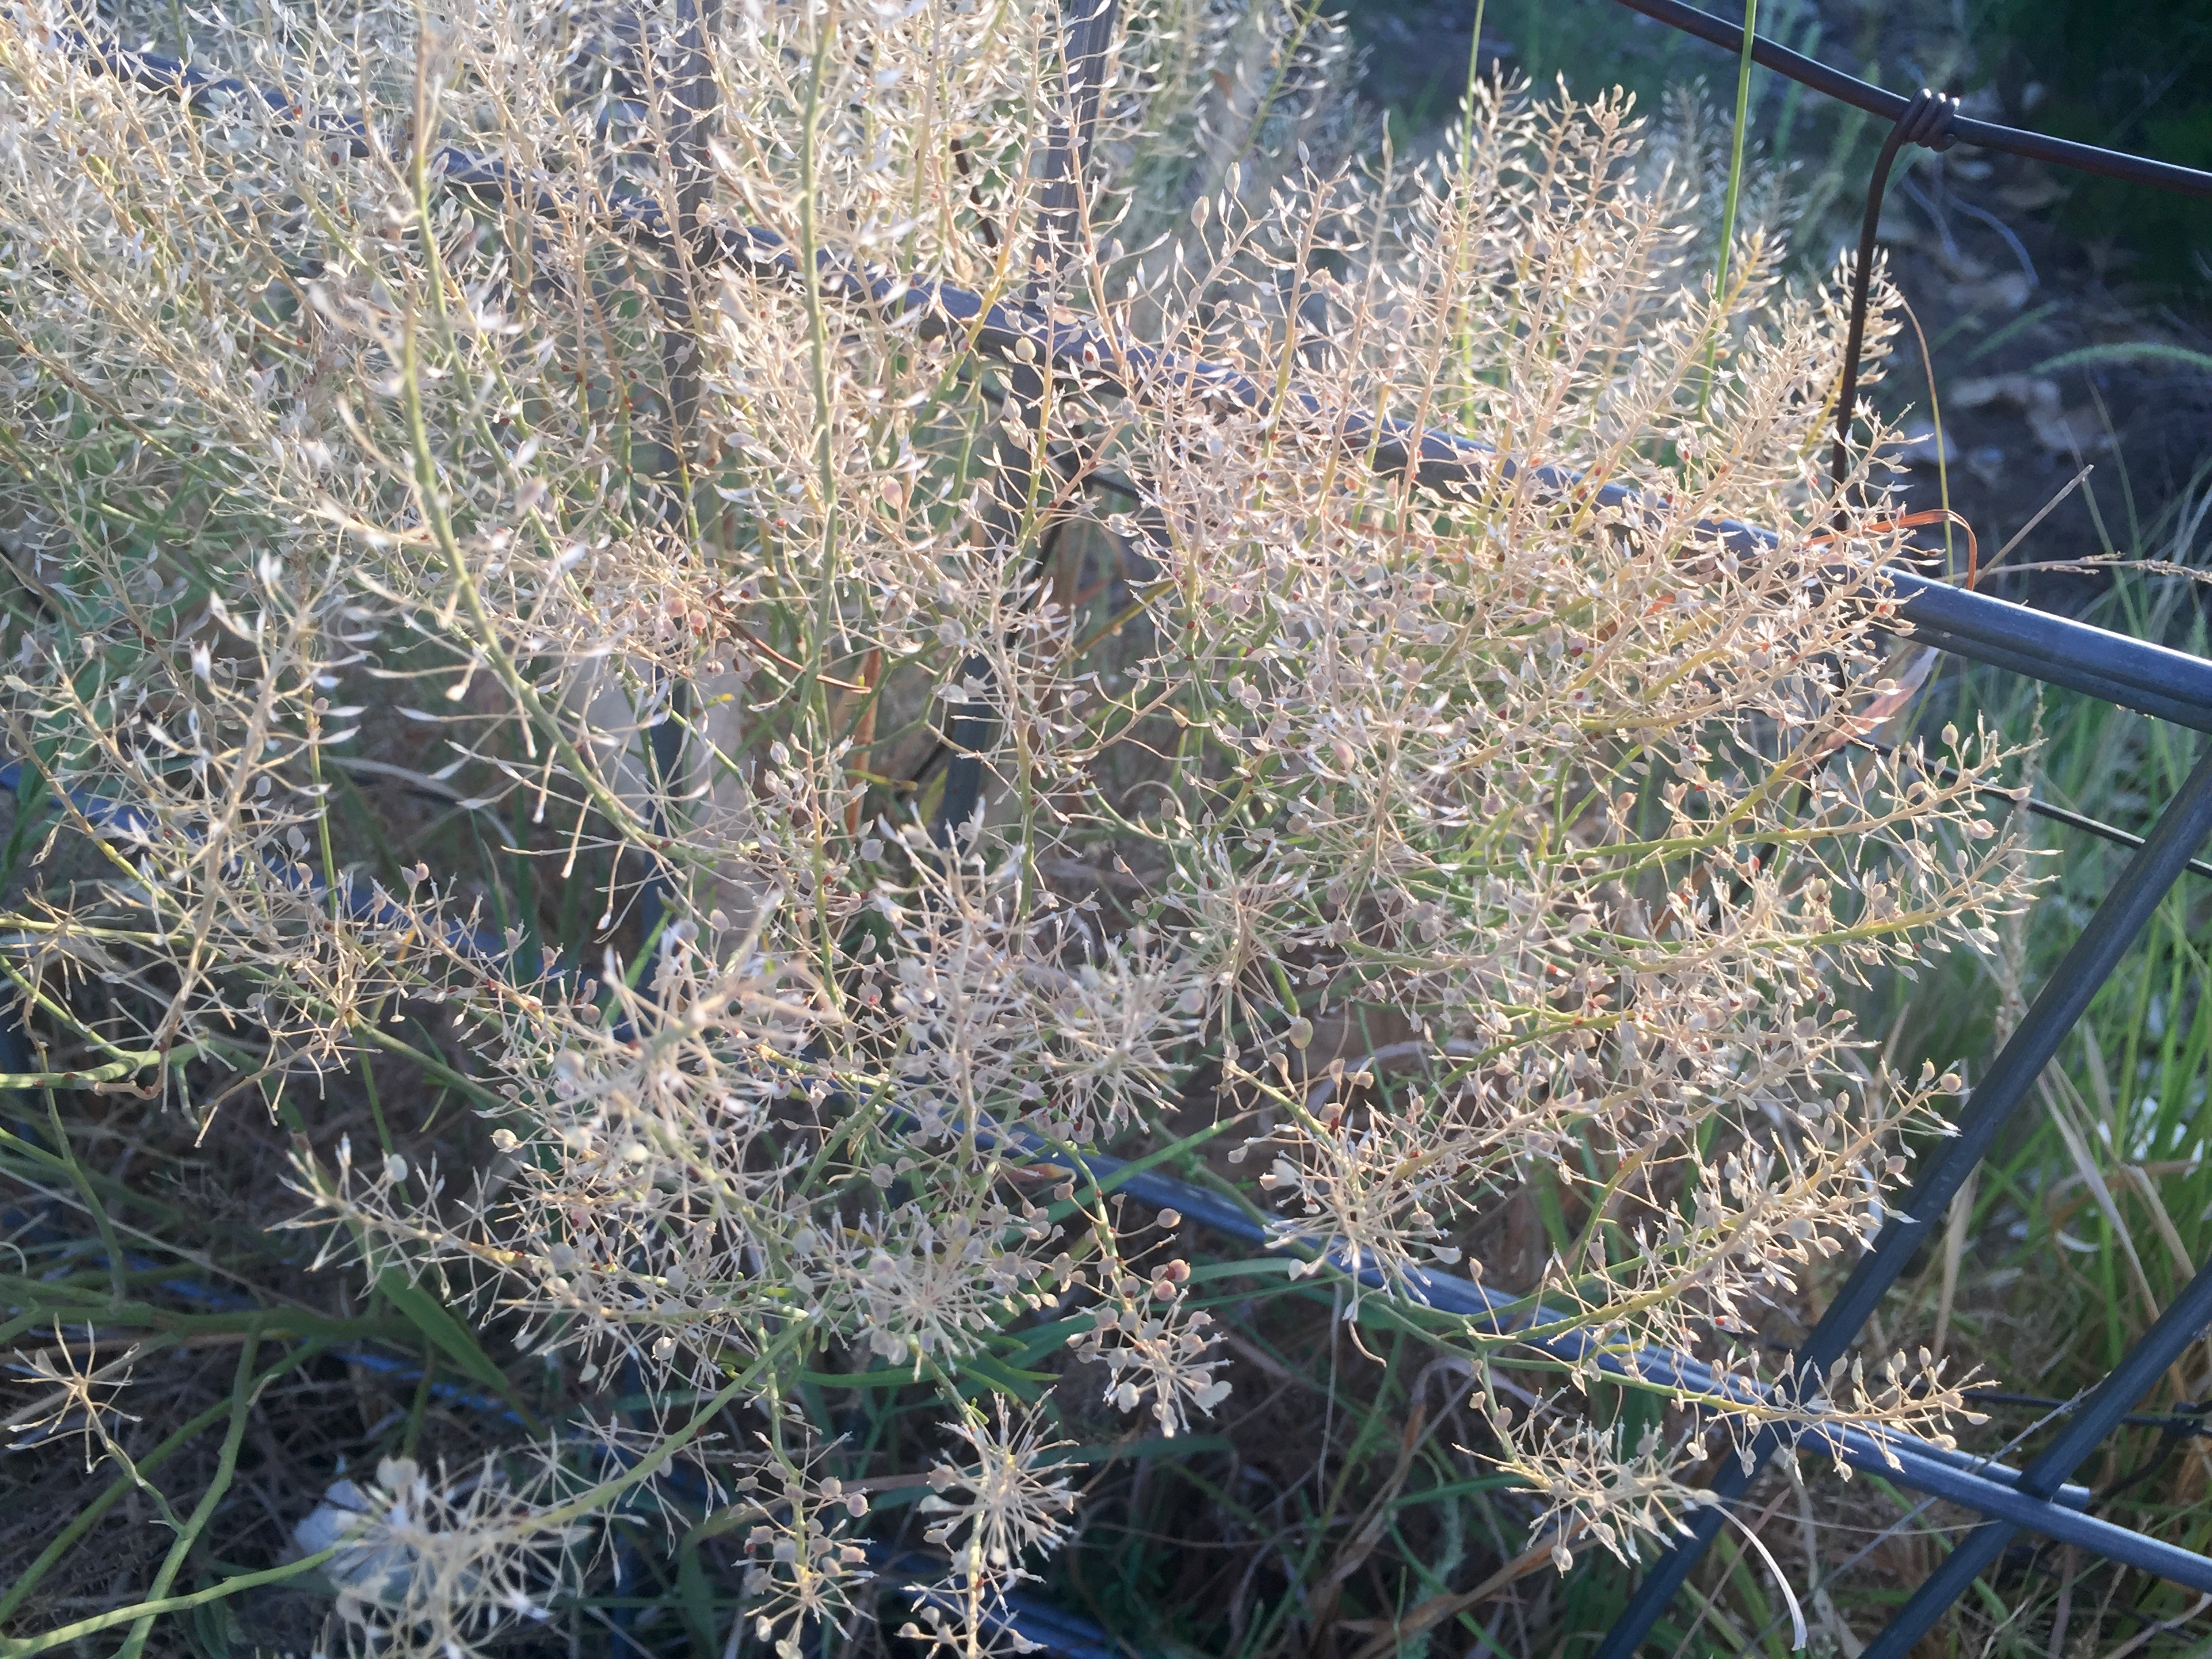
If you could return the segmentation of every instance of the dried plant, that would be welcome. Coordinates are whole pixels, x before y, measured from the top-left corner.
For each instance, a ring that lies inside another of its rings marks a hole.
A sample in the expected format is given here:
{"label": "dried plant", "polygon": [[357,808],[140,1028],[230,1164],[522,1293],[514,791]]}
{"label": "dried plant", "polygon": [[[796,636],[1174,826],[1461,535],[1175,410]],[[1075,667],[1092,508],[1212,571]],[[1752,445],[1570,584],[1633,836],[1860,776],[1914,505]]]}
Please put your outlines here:
{"label": "dried plant", "polygon": [[335,1614],[339,1628],[356,1649],[398,1658],[472,1659],[511,1622],[544,1620],[547,1599],[563,1587],[583,1541],[577,1524],[551,1518],[553,1492],[563,1481],[558,1458],[542,1462],[532,1479],[517,1486],[489,1462],[471,1478],[456,1481],[404,1459],[385,1460],[368,1491],[348,1487],[355,1518],[343,1523],[324,1571],[337,1586]]}
{"label": "dried plant", "polygon": [[962,1460],[974,1459],[974,1470],[941,1462],[931,1470],[922,1510],[942,1517],[930,1525],[925,1537],[952,1552],[951,1571],[945,1579],[921,1590],[916,1598],[920,1622],[908,1621],[900,1633],[935,1648],[1022,1651],[1035,1647],[1019,1634],[1004,1603],[1007,1586],[1033,1575],[1022,1565],[1024,1559],[1055,1550],[1066,1540],[1075,1497],[1066,1476],[1051,1474],[1048,1455],[1066,1450],[1068,1442],[1046,1440],[1038,1415],[1032,1411],[1013,1419],[1001,1398],[992,1418],[971,1411],[949,1424]]}
{"label": "dried plant", "polygon": [[[1686,267],[1692,180],[1645,157],[1626,100],[1547,104],[1492,86],[1435,162],[1361,171],[1328,70],[1337,43],[1289,12],[1130,10],[1070,221],[1030,162],[1067,128],[1060,15],[1049,5],[637,4],[603,12],[507,1],[453,12],[274,5],[208,21],[196,51],[254,86],[179,102],[115,74],[41,4],[0,15],[0,513],[21,588],[0,694],[0,736],[86,855],[8,919],[8,962],[55,1080],[164,1089],[185,1112],[378,1055],[415,1062],[496,1129],[484,1167],[437,1172],[404,1146],[299,1167],[325,1249],[491,1306],[522,1346],[652,1395],[658,1444],[700,1443],[725,1407],[785,1411],[802,1369],[957,1382],[1006,1330],[1052,1328],[1105,1369],[1107,1400],[1175,1433],[1228,1389],[1187,1281],[1054,1155],[1163,1137],[1191,1105],[1258,1158],[1283,1249],[1402,1299],[1435,1263],[1486,1273],[1478,1218],[1533,1181],[1562,1189],[1584,1218],[1574,1244],[1510,1285],[1522,1334],[1424,1317],[1437,1342],[1485,1364],[1528,1359],[1528,1329],[1621,1345],[1703,1346],[1877,1225],[1906,1128],[1932,1125],[1956,1080],[1869,1072],[1837,986],[1990,933],[2025,882],[1978,804],[2008,756],[1982,730],[1883,758],[1846,745],[1885,687],[1887,493],[1866,461],[1838,497],[1819,477],[1843,331],[1835,293],[1786,289],[1774,240],[1747,239],[1720,295]],[[950,1429],[981,1467],[940,1530],[976,1603],[950,1640],[988,1643],[983,1603],[1063,1532],[1030,1425],[958,1415]],[[848,1563],[802,1448],[777,1446],[752,1587],[771,1633],[848,1610]],[[1681,1499],[1632,1455],[1534,1414],[1506,1433],[1508,1463],[1625,1540]],[[401,865],[345,801],[382,778],[488,833],[579,918],[555,953],[553,912],[486,876]],[[1028,344],[987,353],[933,282],[1092,341],[1048,374]],[[1380,416],[1491,446],[1449,485],[1394,467]],[[1865,1421],[1923,1422],[1953,1395],[1858,1392]]]}
{"label": "dried plant", "polygon": [[96,1346],[89,1329],[83,1334],[82,1354],[58,1322],[52,1347],[40,1349],[19,1364],[23,1386],[33,1391],[33,1399],[14,1407],[0,1427],[10,1437],[4,1449],[21,1450],[73,1431],[80,1437],[88,1472],[102,1458],[121,1455],[107,1419],[137,1420],[137,1415],[121,1410],[119,1397],[131,1382],[132,1366],[140,1355],[136,1346],[105,1364],[95,1365]]}

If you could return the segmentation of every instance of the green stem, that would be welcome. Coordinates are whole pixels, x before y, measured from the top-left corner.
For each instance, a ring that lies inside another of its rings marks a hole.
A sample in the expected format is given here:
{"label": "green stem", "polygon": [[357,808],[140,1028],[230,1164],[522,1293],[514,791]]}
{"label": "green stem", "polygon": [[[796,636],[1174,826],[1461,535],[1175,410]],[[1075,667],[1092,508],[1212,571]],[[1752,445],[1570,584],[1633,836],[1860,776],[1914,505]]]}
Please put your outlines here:
{"label": "green stem", "polygon": [[[241,1349],[229,1407],[231,1420],[222,1447],[215,1475],[173,1543],[155,1578],[146,1608],[161,1602],[232,1480],[256,1391],[253,1363],[258,1352],[259,1332],[250,1331]],[[157,1613],[143,1610],[118,1651],[118,1659],[140,1659]]]}
{"label": "green stem", "polygon": [[52,1088],[42,1090],[49,1122],[55,1138],[56,1146],[71,1182],[92,1218],[106,1252],[114,1305],[120,1306],[127,1298],[126,1264],[122,1249],[109,1216],[79,1162],[70,1140]]}
{"label": "green stem", "polygon": [[89,1618],[33,1637],[13,1640],[0,1639],[0,1659],[25,1659],[120,1625],[198,1607],[256,1588],[298,1577],[325,1565],[347,1546],[343,1541],[303,1559],[257,1572],[242,1575],[191,1594],[147,1601]]}
{"label": "green stem", "polygon": [[167,1048],[125,1054],[122,1058],[106,1065],[85,1070],[0,1074],[0,1090],[69,1088],[82,1088],[95,1085],[124,1081],[139,1072],[164,1064],[180,1065],[207,1052],[200,1043],[181,1043]]}
{"label": "green stem", "polygon": [[[1732,134],[1730,166],[1725,193],[1715,293],[1717,302],[1725,301],[1735,225],[1740,203],[1744,155],[1750,104],[1750,90],[1758,0],[1745,0],[1743,29]],[[1699,398],[1699,416],[1705,414],[1713,380],[1718,343],[1717,331],[1708,342],[1705,386]]]}

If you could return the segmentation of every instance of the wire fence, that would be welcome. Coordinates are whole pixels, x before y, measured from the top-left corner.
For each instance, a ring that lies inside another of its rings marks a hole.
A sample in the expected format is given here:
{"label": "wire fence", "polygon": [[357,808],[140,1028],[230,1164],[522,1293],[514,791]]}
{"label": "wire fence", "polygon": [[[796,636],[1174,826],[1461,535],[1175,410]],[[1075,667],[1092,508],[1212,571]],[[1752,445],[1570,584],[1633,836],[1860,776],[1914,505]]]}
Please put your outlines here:
{"label": "wire fence", "polygon": [[[1784,1449],[1806,1449],[1983,1516],[1865,1651],[1873,1659],[1902,1656],[2022,1529],[2211,1595],[2212,1559],[2099,1517],[2073,1474],[2212,1320],[2212,1263],[2204,1267],[2100,1386],[2061,1411],[2050,1446],[2021,1469],[1896,1432],[1820,1422],[1815,1395],[2182,872],[2212,873],[2194,854],[2212,831],[2212,744],[2147,836],[2137,837],[2018,793],[1999,792],[2014,805],[2133,848],[2134,854],[1973,1092],[1960,1123],[1875,1240],[1776,1384],[1763,1388],[1683,1353],[1610,1346],[1588,1334],[1539,1335],[1559,1317],[1453,1275],[1413,1271],[1406,1286],[1431,1306],[1566,1364],[1746,1410],[1783,1405],[1802,1426],[1768,1428],[1720,1470],[1680,1544],[1653,1566],[1597,1650],[1598,1659],[1632,1659],[1765,1462]],[[811,287],[830,301],[908,323],[922,339],[953,338],[1010,372],[1017,401],[1035,410],[1048,376],[1076,392],[1203,398],[1225,409],[1265,413],[1276,393],[1242,371],[1114,337],[1091,320],[822,252]],[[1887,571],[1899,616],[1923,644],[2202,732],[2212,732],[2212,661],[1899,568]],[[1908,143],[1941,149],[1960,143],[2209,200],[2212,173],[1965,118],[1954,100],[1924,90],[1907,98],[1755,37],[1753,61],[1892,123],[1869,185],[1855,276],[1850,348],[1838,406],[1837,476],[1847,451],[1880,209],[1892,163]],[[1537,492],[1635,513],[1638,500],[1621,485],[1589,489],[1571,471],[1505,455],[1472,438],[1353,410],[1331,410],[1295,383],[1285,394],[1358,459],[1449,499],[1523,477]],[[1048,140],[1037,258],[1060,270],[1078,252],[1074,216],[1117,18],[1117,0],[1077,0],[1068,23],[1069,107]],[[795,250],[771,230],[702,225],[690,203],[672,215],[644,193],[618,190],[607,208],[608,231],[664,252],[687,242],[690,256],[797,294],[811,285]],[[283,91],[216,76],[175,60],[70,32],[58,44],[88,66],[198,109],[240,95],[257,99],[288,122],[368,154],[359,120],[301,109]],[[1280,1236],[1230,1200],[1138,1165],[1036,1144],[1024,1152],[1244,1242],[1280,1243]],[[939,735],[946,783],[933,828],[940,845],[954,842],[981,803],[994,725],[986,696],[957,705]],[[502,159],[447,147],[431,162],[445,185],[514,208],[562,212],[574,207],[551,181],[525,176]],[[1744,30],[1677,0],[1618,0],[1633,10],[1738,53]],[[1024,1634],[1063,1654],[1110,1652],[1108,1639],[1055,1609],[1038,1609]],[[1733,521],[1701,527],[1743,557],[1775,546],[1772,532]],[[133,808],[106,800],[70,802],[76,811],[127,835]],[[1382,1289],[1381,1273],[1316,1239],[1307,1242],[1347,1277]],[[472,934],[456,943],[489,964],[507,962],[505,944]],[[2168,1441],[2204,1430],[2194,1410],[2157,1420]],[[363,921],[380,915],[381,894],[345,896]],[[0,769],[0,786],[21,777],[21,762]],[[655,752],[662,776],[676,772],[674,756]],[[965,666],[969,678],[988,681],[980,657]]]}
{"label": "wire fence", "polygon": [[[2209,748],[1972,1092],[1960,1130],[1919,1178],[1792,1358],[1784,1388],[1809,1395],[1853,1344],[1884,1295],[1950,1208],[1952,1201],[2184,869],[2202,868],[2191,856],[2212,830],[2212,750]],[[1955,100],[1923,89],[1909,98],[1876,88],[1674,0],[1619,0],[1630,9],[1740,53],[1807,87],[1892,120],[1869,183],[1854,271],[1850,339],[1838,408],[1833,474],[1840,483],[1855,410],[1853,392],[1883,196],[1894,159],[1908,143],[1942,151],[1958,142],[2204,199],[2212,199],[2212,173],[1964,118]],[[2212,1264],[2207,1264],[2023,1472],[2014,1490],[2035,1500],[2051,1498],[2154,1382],[2212,1322]],[[1738,1499],[1789,1437],[1768,1429],[1742,1458],[1726,1460],[1709,1491],[1716,1502],[1696,1516],[1686,1538],[1652,1568],[1597,1650],[1598,1659],[1632,1659],[1718,1532],[1724,1506]],[[1979,1501],[1966,1502],[1983,1516],[1864,1650],[1869,1659],[1902,1659],[2002,1551],[2019,1529],[2044,1528]],[[1938,647],[2082,690],[2105,659],[2099,646],[2083,639],[2055,642],[2061,654],[2045,667],[1977,647],[1992,641],[1939,629],[1920,635]],[[2169,682],[2174,701],[2145,712],[2208,731],[2202,673]],[[2125,1555],[2103,1547],[2095,1553],[2136,1565],[2132,1532]]]}

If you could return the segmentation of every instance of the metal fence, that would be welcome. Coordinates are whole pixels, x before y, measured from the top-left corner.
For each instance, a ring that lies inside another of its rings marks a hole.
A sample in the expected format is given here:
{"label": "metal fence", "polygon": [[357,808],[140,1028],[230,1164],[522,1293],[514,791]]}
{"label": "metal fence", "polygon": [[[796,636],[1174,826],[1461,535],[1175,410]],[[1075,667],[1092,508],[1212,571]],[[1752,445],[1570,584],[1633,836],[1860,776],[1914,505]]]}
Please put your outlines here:
{"label": "metal fence", "polygon": [[[2029,807],[2136,847],[2136,853],[1972,1094],[1961,1123],[1884,1225],[1772,1391],[1815,1426],[1765,1429],[1743,1458],[1727,1458],[1680,1544],[1653,1566],[1597,1650],[1598,1659],[1631,1659],[1768,1458],[1798,1445],[1983,1516],[1865,1651],[1873,1659],[1899,1659],[2023,1528],[2212,1595],[2212,1559],[2090,1515],[2092,1495],[2069,1477],[2212,1320],[2212,1265],[2208,1263],[2108,1377],[2070,1413],[2048,1448],[2021,1470],[1900,1434],[1819,1422],[1804,1407],[1816,1394],[2179,876],[2212,831],[2212,744],[2142,839],[2029,802]],[[1072,388],[1144,398],[1164,388],[1256,412],[1271,404],[1273,389],[1234,369],[1111,337],[1090,320],[1013,300],[993,301],[922,276],[863,266],[825,251],[813,275],[814,289],[836,303],[911,322],[922,338],[954,337],[1006,368],[1018,401],[1036,410],[1048,375]],[[1899,613],[1923,644],[2203,732],[2212,732],[2212,661],[1895,568],[1889,572]],[[1881,205],[1892,162],[1908,143],[1941,149],[1958,142],[2212,200],[2212,174],[1965,118],[1951,98],[1888,92],[1757,37],[1753,61],[1892,122],[1869,188],[1856,270],[1849,358],[1838,407],[1838,467],[1849,439],[1856,365]],[[1288,393],[1365,463],[1444,495],[1528,471],[1538,489],[1570,491],[1580,482],[1560,468],[1524,467],[1470,438],[1324,406],[1296,386]],[[1117,0],[1074,0],[1067,27],[1068,110],[1049,137],[1036,260],[1060,269],[1077,251],[1072,228],[1118,9]],[[796,252],[772,231],[699,225],[686,204],[672,217],[644,194],[616,193],[608,210],[610,230],[665,252],[684,239],[694,256],[796,292],[807,286]],[[62,43],[87,65],[197,107],[240,94],[367,154],[359,122],[297,110],[287,95],[76,33]],[[1679,1352],[1612,1348],[1579,1334],[1529,1342],[1553,1359],[1716,1400],[1755,1404],[1761,1389]],[[1267,1237],[1248,1213],[1218,1195],[1105,1157],[1084,1158],[1039,1146],[1035,1157],[1072,1164],[1103,1189],[1119,1189],[1247,1242]],[[980,803],[994,726],[986,699],[971,698],[946,720],[938,755],[947,772],[934,832],[950,843]],[[446,148],[433,166],[447,186],[550,212],[574,207],[550,182],[521,176],[501,159]],[[1466,1279],[1413,1273],[1411,1285],[1436,1309],[1460,1315],[1501,1336],[1550,1322]],[[1746,49],[1742,28],[1676,0],[1619,0],[1619,3],[1735,52]],[[1771,532],[1732,522],[1706,527],[1747,554],[1773,545]],[[1024,449],[1012,448],[1005,468],[1009,495],[1026,495]],[[1600,502],[1633,510],[1636,498],[1614,484],[1595,492]],[[1098,1650],[1090,1636],[1062,1644],[1039,1630],[1047,1645]],[[1379,1285],[1373,1268],[1340,1261],[1348,1274]]]}
{"label": "metal fence", "polygon": [[[1788,1386],[1812,1391],[1847,1350],[2027,1094],[2212,829],[2212,748],[2210,744],[1972,1092],[1958,1136],[1944,1144],[1792,1358]],[[1923,89],[1910,98],[1873,87],[1674,0],[1620,0],[1638,12],[1741,53],[1807,86],[1892,120],[1869,185],[1854,275],[1850,347],[1838,404],[1834,472],[1840,478],[1881,208],[1892,164],[1908,143],[1942,150],[1959,142],[2212,200],[2212,174],[1961,117],[1955,102]],[[2212,731],[2212,664],[2192,659],[2152,667],[2139,679],[2118,637],[2094,631],[2049,641],[2043,660],[2021,658],[1971,613],[1946,627],[1938,595],[1969,597],[1947,586],[1912,596],[1902,609],[1923,626],[1918,636],[1948,651],[2095,695],[2202,731]],[[2013,1496],[2048,1501],[2212,1320],[2212,1264],[2206,1265],[2013,1484]],[[1718,1502],[1697,1514],[1687,1537],[1655,1565],[1597,1650],[1598,1659],[1632,1659],[1723,1524],[1722,1505],[1740,1498],[1787,1436],[1769,1428],[1744,1458],[1725,1460],[1710,1490]],[[2037,1522],[1985,1501],[1986,1497],[1957,1499],[1983,1516],[1865,1650],[1866,1659],[1902,1659],[2023,1527],[2057,1537]],[[2127,1554],[2106,1543],[2095,1553],[2138,1566],[2137,1533],[2126,1533]],[[2192,1585],[2212,1563],[2193,1556]],[[2131,700],[2130,689],[2155,694]]]}

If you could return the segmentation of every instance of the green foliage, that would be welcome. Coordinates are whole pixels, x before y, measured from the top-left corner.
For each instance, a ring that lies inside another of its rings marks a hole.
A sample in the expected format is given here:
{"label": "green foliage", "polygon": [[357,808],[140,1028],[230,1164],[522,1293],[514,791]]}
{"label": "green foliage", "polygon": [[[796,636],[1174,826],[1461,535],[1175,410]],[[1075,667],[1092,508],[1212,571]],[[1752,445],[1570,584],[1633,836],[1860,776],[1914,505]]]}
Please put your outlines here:
{"label": "green foliage", "polygon": [[[2185,873],[2095,1000],[1954,1212],[1952,1224],[1882,1313],[1888,1341],[1947,1343],[1954,1370],[1978,1366],[1984,1386],[2050,1399],[2069,1398],[2106,1376],[2212,1253],[2212,1152],[2204,1109],[2212,1060],[2212,877]],[[2143,834],[2191,767],[2203,740],[2179,728],[1989,670],[1969,667],[1937,684],[1929,720],[1946,708],[1977,708],[2020,737],[2045,736],[2031,782],[2036,796],[2130,833]],[[2012,930],[1994,967],[1959,960],[1916,982],[1897,981],[1887,1011],[1869,1010],[1869,1024],[1892,1030],[1899,1053],[1994,1054],[2129,860],[2130,848],[2048,823],[2034,832],[2054,887]],[[2202,655],[2212,651],[2206,620],[2208,469],[2128,548],[2087,619]],[[2196,1551],[2212,1547],[2200,1442],[2165,1440],[2154,1425],[2113,1434],[2080,1478],[2112,1493],[2097,1512]],[[2057,1582],[1996,1578],[1953,1615],[1971,1650],[2042,1655],[2061,1616]],[[2185,1591],[2122,1576],[2140,1620],[2181,1618],[2171,1651],[2203,1638]],[[2153,1419],[2212,1393],[2212,1357],[2201,1349],[2185,1358],[2138,1412]],[[1996,1405],[1984,1436],[2025,1435],[2031,1451],[2048,1426],[2041,1410]],[[2068,1594],[2073,1630],[2098,1620],[2087,1589]],[[1840,1602],[1881,1606],[1863,1580],[1837,1589]]]}
{"label": "green foliage", "polygon": [[[2212,7],[2201,0],[1985,0],[1972,31],[1980,58],[2015,110],[2031,82],[2045,88],[2045,99],[2021,118],[2039,131],[2100,146],[2126,149],[2183,166],[2212,170]],[[2141,255],[2141,278],[2198,290],[2212,285],[2212,204],[2091,176],[2072,178],[2061,222],[2082,238],[2112,238]]]}

